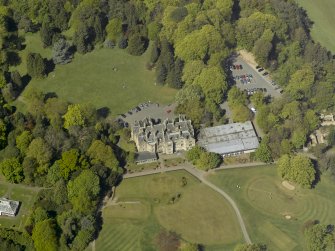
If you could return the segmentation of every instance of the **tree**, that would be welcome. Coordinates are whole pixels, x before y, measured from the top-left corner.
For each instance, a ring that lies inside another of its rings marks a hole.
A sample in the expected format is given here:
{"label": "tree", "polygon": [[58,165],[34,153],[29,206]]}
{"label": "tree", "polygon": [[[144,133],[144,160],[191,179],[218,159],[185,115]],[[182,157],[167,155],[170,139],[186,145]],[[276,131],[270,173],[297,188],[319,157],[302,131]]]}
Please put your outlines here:
{"label": "tree", "polygon": [[82,54],[84,54],[91,51],[93,49],[93,45],[91,40],[91,36],[90,32],[88,28],[85,24],[80,24],[82,25],[79,25],[74,34],[73,39],[73,43],[76,47],[77,51]]}
{"label": "tree", "polygon": [[115,42],[117,41],[122,34],[122,23],[121,19],[117,18],[114,18],[109,21],[107,26],[106,27],[107,38],[112,41]]}
{"label": "tree", "polygon": [[334,146],[335,144],[335,127],[333,127],[335,126],[331,127],[327,136],[327,144],[330,146]]}
{"label": "tree", "polygon": [[64,152],[63,151],[61,160],[57,161],[57,163],[59,166],[61,176],[66,180],[68,180],[70,174],[75,171],[81,169],[88,168],[88,163],[83,155],[80,155],[79,151],[76,149],[71,149],[69,150]]}
{"label": "tree", "polygon": [[1,162],[0,165],[0,169],[3,175],[5,176],[6,180],[7,180],[13,183],[19,183],[24,179],[23,170],[22,166],[17,158],[9,158],[11,159],[6,159]]}
{"label": "tree", "polygon": [[32,134],[28,131],[23,131],[21,134],[16,137],[16,145],[19,150],[20,150],[21,154],[25,155],[28,148],[30,144],[33,139]]}
{"label": "tree", "polygon": [[200,74],[200,75],[195,78],[194,83],[199,85],[202,87],[203,91],[207,98],[211,99],[214,103],[219,104],[222,102],[223,98],[228,86],[227,85],[226,78],[224,73],[219,67],[215,66],[210,66],[212,67],[207,67],[202,70]]}
{"label": "tree", "polygon": [[182,242],[182,244],[180,246],[178,250],[181,251],[199,251],[200,249],[198,244],[190,243]]}
{"label": "tree", "polygon": [[58,250],[58,246],[56,232],[55,227],[56,229],[56,225],[54,221],[55,220],[49,219],[37,223],[34,228],[33,230],[32,237],[36,251],[56,251]]}
{"label": "tree", "polygon": [[255,153],[255,157],[256,159],[266,163],[269,163],[273,161],[270,147],[268,145],[268,140],[265,140],[263,139]]}
{"label": "tree", "polygon": [[215,153],[209,152],[205,152],[201,153],[200,157],[196,163],[196,165],[199,169],[207,171],[210,169],[216,168],[217,167],[221,164],[222,160],[222,159],[221,155]]}
{"label": "tree", "polygon": [[69,201],[72,203],[74,210],[84,213],[90,212],[94,210],[97,202],[96,199],[100,192],[100,186],[99,177],[90,170],[84,170],[80,175],[73,180],[69,181],[67,188]]}
{"label": "tree", "polygon": [[51,160],[53,155],[52,150],[48,144],[41,138],[37,138],[33,140],[32,140],[28,148],[26,156],[29,157],[36,159],[36,160],[41,168],[42,170],[40,171],[44,171],[44,168],[49,165],[50,161]]}
{"label": "tree", "polygon": [[51,21],[50,18],[45,18],[40,29],[40,35],[42,42],[45,48],[46,47],[51,46],[54,33],[53,29],[50,26]]}
{"label": "tree", "polygon": [[205,67],[205,65],[202,60],[194,60],[186,62],[186,63],[183,69],[182,81],[186,82],[184,83],[189,85],[193,83],[197,76],[200,75],[200,74]]}
{"label": "tree", "polygon": [[235,247],[234,251],[266,251],[267,249],[265,245],[259,244],[239,244]]}
{"label": "tree", "polygon": [[71,45],[64,39],[63,38],[54,43],[53,48],[52,55],[53,53],[53,62],[56,64],[66,64],[72,61],[73,55],[73,53],[71,49]]}
{"label": "tree", "polygon": [[7,144],[7,125],[4,121],[0,119],[0,150],[4,149]]}
{"label": "tree", "polygon": [[189,161],[198,168],[206,171],[217,167],[221,164],[222,160],[222,158],[219,154],[208,152],[203,148],[197,145],[196,145],[186,153],[186,157],[188,161]]}
{"label": "tree", "polygon": [[233,121],[236,122],[245,122],[251,120],[253,115],[249,108],[246,106],[242,104],[238,104],[231,107],[232,117]]}
{"label": "tree", "polygon": [[63,116],[64,120],[64,128],[69,129],[69,127],[74,126],[85,126],[86,124],[86,122],[85,115],[81,106],[82,105],[76,104],[71,104],[70,106],[69,104],[66,114]]}
{"label": "tree", "polygon": [[305,235],[307,250],[310,251],[323,251],[328,250],[327,247],[331,247],[333,244],[331,243],[335,240],[332,234],[332,228],[329,226],[320,224],[316,224],[312,226],[311,226],[305,230],[304,235]]}
{"label": "tree", "polygon": [[177,56],[186,62],[193,60],[205,60],[206,56],[210,55],[215,52],[220,51],[223,47],[222,38],[219,32],[211,25],[204,25],[200,30],[196,30],[188,34],[182,39],[176,43],[175,48],[175,52]]}
{"label": "tree", "polygon": [[315,180],[315,176],[316,172],[313,164],[311,160],[307,157],[303,155],[299,154],[298,155],[291,157],[288,155],[283,155],[278,161],[277,168],[279,175],[283,178],[296,183],[303,187],[310,188]]}
{"label": "tree", "polygon": [[136,33],[129,38],[127,50],[129,54],[138,56],[144,53],[146,49],[147,46],[145,45],[147,44],[146,41],[140,34]]}
{"label": "tree", "polygon": [[148,38],[151,40],[156,40],[158,38],[160,30],[161,30],[161,24],[156,21],[154,21],[152,22],[147,25],[148,31]]}
{"label": "tree", "polygon": [[298,129],[293,132],[291,140],[292,144],[296,149],[300,149],[301,148],[305,145],[306,139],[306,132],[302,129]]}
{"label": "tree", "polygon": [[303,65],[302,69],[298,70],[292,75],[288,85],[286,88],[286,90],[294,99],[299,100],[306,98],[309,98],[311,95],[311,91],[313,83],[314,85],[314,80],[315,78],[314,73],[312,67],[308,65]]}
{"label": "tree", "polygon": [[239,104],[246,105],[247,103],[247,97],[246,93],[238,88],[239,87],[234,86],[229,90],[228,95],[228,102],[230,106],[238,105]]}
{"label": "tree", "polygon": [[113,150],[110,146],[103,143],[102,141],[98,140],[94,140],[91,145],[87,151],[88,156],[91,158],[91,162],[94,164],[102,164],[112,169],[116,169],[119,165],[119,163]]}
{"label": "tree", "polygon": [[201,155],[205,150],[201,147],[197,145],[196,144],[193,148],[186,152],[186,157],[188,161],[192,162],[193,165],[195,165],[197,161],[200,157]]}
{"label": "tree", "polygon": [[27,56],[27,72],[31,77],[36,78],[44,78],[46,75],[46,66],[44,60],[40,54],[38,53],[29,53]]}
{"label": "tree", "polygon": [[92,231],[84,230],[80,230],[82,231],[79,231],[73,241],[72,248],[74,250],[85,250],[85,249],[90,242],[94,239],[94,235],[93,235]]}

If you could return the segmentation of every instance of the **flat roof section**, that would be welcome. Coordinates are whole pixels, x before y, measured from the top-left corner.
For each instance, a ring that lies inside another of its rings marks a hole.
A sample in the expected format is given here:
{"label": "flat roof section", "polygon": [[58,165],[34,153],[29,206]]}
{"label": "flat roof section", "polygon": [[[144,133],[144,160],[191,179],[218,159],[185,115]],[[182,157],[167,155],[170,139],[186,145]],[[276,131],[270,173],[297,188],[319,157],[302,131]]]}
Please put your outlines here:
{"label": "flat roof section", "polygon": [[200,131],[199,139],[198,144],[203,147],[207,149],[208,151],[213,152],[220,154],[226,154],[236,152],[246,151],[251,150],[258,148],[259,144],[258,138],[251,122],[249,121],[243,123],[235,123],[205,128]]}

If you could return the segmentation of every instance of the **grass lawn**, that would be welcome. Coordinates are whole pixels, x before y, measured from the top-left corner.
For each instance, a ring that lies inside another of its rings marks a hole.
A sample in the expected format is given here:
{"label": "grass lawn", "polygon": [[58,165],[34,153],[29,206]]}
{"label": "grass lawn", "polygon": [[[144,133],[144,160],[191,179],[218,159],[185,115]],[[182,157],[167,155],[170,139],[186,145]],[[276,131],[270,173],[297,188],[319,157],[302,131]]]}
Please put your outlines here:
{"label": "grass lawn", "polygon": [[31,209],[34,203],[38,193],[39,189],[37,188],[29,187],[21,185],[7,183],[3,181],[0,181],[0,197],[5,197],[12,200],[16,200],[20,202],[20,206],[18,215],[16,217],[0,216],[0,227],[4,227],[13,228],[18,230],[22,230],[31,212]]}
{"label": "grass lawn", "polygon": [[309,17],[314,23],[311,32],[313,39],[317,41],[335,54],[335,33],[334,24],[335,0],[296,0],[300,6],[302,6],[307,12]]}
{"label": "grass lawn", "polygon": [[[74,103],[90,103],[94,105],[98,108],[104,107],[108,107],[113,115],[125,112],[142,102],[149,101],[165,104],[169,103],[173,100],[176,93],[175,89],[155,85],[155,70],[150,71],[146,69],[146,64],[150,56],[150,47],[143,56],[131,56],[125,51],[117,48],[111,49],[97,48],[92,52],[84,55],[76,54],[74,60],[70,63],[66,65],[57,65],[54,71],[50,73],[47,78],[40,80],[33,79],[26,88],[36,87],[44,92],[56,93],[59,97]],[[22,75],[26,73],[25,57],[29,51],[34,52],[41,52],[44,57],[51,58],[51,49],[43,49],[38,34],[32,34],[27,36],[26,47],[20,54],[23,62],[18,68]],[[22,108],[23,104],[18,101],[17,106]]]}
{"label": "grass lawn", "polygon": [[[291,251],[289,250],[299,251],[303,249],[304,241],[302,230],[303,224],[310,220],[318,220],[324,224],[335,224],[335,193],[334,195],[335,184],[323,176],[321,181],[315,189],[310,190],[298,188],[292,191],[283,187],[274,166],[264,166],[239,169],[233,169],[220,171],[210,175],[208,179],[218,186],[225,190],[237,203],[245,220],[249,233],[253,242],[266,244],[270,250]],[[291,219],[285,217],[290,215]],[[239,190],[237,184],[241,187]]]}
{"label": "grass lawn", "polygon": [[[96,250],[120,250],[118,251],[139,250],[148,251],[157,249],[154,243],[155,236],[162,229],[174,231],[187,241],[204,244],[206,250],[231,250],[236,243],[243,242],[239,226],[233,210],[226,201],[215,192],[184,171],[176,171],[167,173],[142,177],[127,179],[116,189],[115,198],[115,202],[107,205],[103,210],[103,227],[96,242]],[[187,185],[183,186],[182,177],[186,177]],[[174,196],[175,200],[173,204],[171,201]]]}

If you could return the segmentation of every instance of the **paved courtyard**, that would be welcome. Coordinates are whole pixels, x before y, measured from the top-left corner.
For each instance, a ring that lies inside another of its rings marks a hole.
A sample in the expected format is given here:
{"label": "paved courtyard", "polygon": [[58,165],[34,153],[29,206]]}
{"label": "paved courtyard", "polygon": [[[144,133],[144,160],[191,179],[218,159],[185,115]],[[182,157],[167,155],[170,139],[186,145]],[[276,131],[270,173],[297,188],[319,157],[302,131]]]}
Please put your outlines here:
{"label": "paved courtyard", "polygon": [[[280,96],[281,94],[279,89],[276,90],[274,86],[272,85],[270,76],[269,75],[265,76],[261,75],[267,70],[265,70],[260,73],[257,70],[255,65],[250,64],[246,61],[240,55],[238,56],[233,58],[232,60],[232,64],[235,65],[242,65],[242,69],[232,69],[232,76],[235,78],[236,86],[242,90],[244,90],[256,88],[266,88],[266,90],[265,94],[276,98]],[[238,76],[246,75],[250,75],[251,73],[252,77],[251,79],[250,77],[250,83],[243,84],[238,78]]]}
{"label": "paved courtyard", "polygon": [[163,120],[167,118],[172,119],[176,117],[174,113],[176,106],[176,104],[163,105],[162,107],[161,105],[154,103],[146,103],[149,105],[144,107],[139,109],[141,110],[137,112],[131,111],[132,114],[125,113],[123,114],[127,117],[118,116],[120,118],[126,122],[131,126],[136,120],[138,121],[148,117],[155,119],[159,119]]}

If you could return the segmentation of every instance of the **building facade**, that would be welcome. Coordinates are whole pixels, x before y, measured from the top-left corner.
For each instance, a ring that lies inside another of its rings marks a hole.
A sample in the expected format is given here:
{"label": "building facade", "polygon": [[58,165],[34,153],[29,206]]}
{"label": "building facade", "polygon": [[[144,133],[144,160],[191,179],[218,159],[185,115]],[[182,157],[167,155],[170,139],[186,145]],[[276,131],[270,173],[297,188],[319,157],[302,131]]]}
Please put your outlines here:
{"label": "building facade", "polygon": [[185,116],[179,115],[178,119],[172,120],[166,119],[162,122],[148,118],[146,118],[140,121],[136,121],[132,127],[131,132],[131,139],[135,142],[138,152],[148,152],[155,153],[172,154],[179,151],[186,151],[190,149],[195,145],[194,130],[191,121],[186,119]]}

